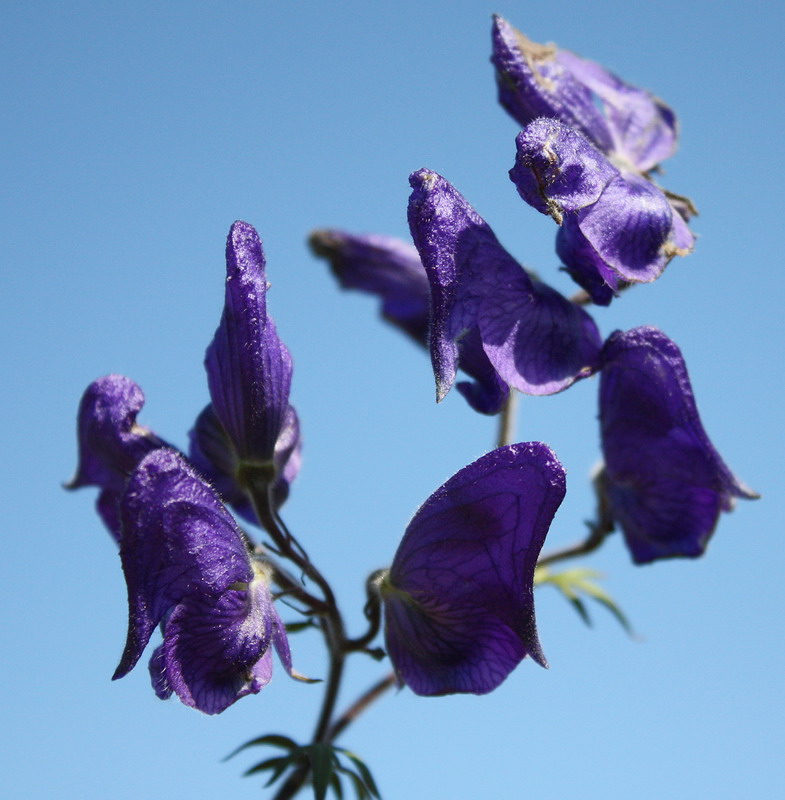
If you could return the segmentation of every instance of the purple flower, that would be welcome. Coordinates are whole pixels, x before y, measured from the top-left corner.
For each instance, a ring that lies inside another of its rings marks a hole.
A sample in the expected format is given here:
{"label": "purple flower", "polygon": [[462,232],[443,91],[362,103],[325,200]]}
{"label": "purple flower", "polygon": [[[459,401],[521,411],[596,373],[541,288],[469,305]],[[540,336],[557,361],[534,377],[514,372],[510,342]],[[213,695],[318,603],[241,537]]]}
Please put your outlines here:
{"label": "purple flower", "polygon": [[551,449],[540,443],[522,443],[497,449],[459,471],[426,501],[409,524],[388,573],[380,579],[379,588],[383,600],[387,649],[400,681],[422,696],[461,693],[485,694],[496,688],[525,656],[530,655],[539,665],[547,666],[539,642],[534,615],[533,578],[538,557],[551,521],[565,494],[565,473]]}
{"label": "purple flower", "polygon": [[121,536],[118,504],[129,476],[143,457],[151,451],[169,445],[151,431],[137,424],[137,416],[146,402],[141,388],[129,378],[113,374],[98,379],[89,385],[82,396],[77,417],[77,433],[79,454],[76,475],[65,488],[72,489],[95,485],[101,489],[97,502],[97,510],[107,528],[118,542]]}
{"label": "purple flower", "polygon": [[621,528],[634,561],[639,564],[670,557],[697,557],[703,553],[716,526],[721,511],[731,511],[736,497],[751,499],[758,496],[734,477],[711,443],[701,424],[683,357],[675,344],[656,328],[641,327],[623,333],[616,331],[605,344],[600,384],[600,419],[605,468],[600,480],[601,503],[607,503],[610,514]]}
{"label": "purple flower", "polygon": [[343,289],[355,289],[377,296],[382,300],[381,311],[385,319],[408,335],[420,345],[427,346],[430,297],[430,290],[426,274],[416,249],[412,245],[392,237],[377,235],[356,235],[333,229],[316,230],[311,234],[309,242],[314,254],[328,260],[335,276]]}
{"label": "purple flower", "polygon": [[271,643],[275,647],[287,671],[291,672],[291,661],[284,627],[273,606],[270,588],[270,568],[262,562],[252,561],[238,527],[212,488],[174,450],[158,449],[144,457],[131,477],[121,503],[123,531],[120,554],[128,589],[129,625],[125,650],[113,678],[123,677],[135,666],[158,623],[162,625],[164,641],[151,658],[150,669],[154,690],[163,699],[175,693],[183,703],[209,714],[220,713],[242,696],[260,691],[271,679]]}
{"label": "purple flower", "polygon": [[596,63],[550,44],[544,45],[533,42],[499,16],[494,16],[492,34],[493,50],[491,60],[496,70],[499,102],[523,128],[539,117],[555,118],[583,134],[601,151],[628,165],[631,171],[645,173],[673,154],[677,146],[678,128],[674,111],[649,92],[626,83]]}
{"label": "purple flower", "polygon": [[675,151],[678,133],[675,115],[668,106],[648,92],[628,84],[598,65],[552,45],[534,44],[500,17],[494,17],[492,61],[496,69],[500,103],[525,130],[518,137],[518,155],[511,176],[523,198],[537,209],[552,216],[561,227],[557,239],[557,251],[571,277],[588,292],[595,304],[608,305],[622,282],[650,282],[657,278],[674,255],[687,255],[695,244],[686,222],[695,211],[688,199],[666,194],[649,179],[649,172]]}
{"label": "purple flower", "polygon": [[661,274],[674,255],[686,255],[692,247],[693,237],[682,218],[659,188],[639,175],[619,170],[581,134],[555,119],[540,118],[528,125],[516,138],[517,154],[510,176],[524,200],[538,210],[552,217],[560,226],[557,238],[557,252],[574,280],[587,291],[596,304],[608,305],[621,283],[651,282]]}
{"label": "purple flower", "polygon": [[413,190],[409,204],[409,225],[431,285],[431,315],[430,350],[437,387],[437,400],[441,400],[451,387],[459,366],[479,379],[474,390],[477,405],[484,403],[489,414],[499,409],[506,397],[507,386],[532,395],[554,394],[595,371],[601,343],[595,323],[586,312],[543,283],[532,278],[501,246],[491,229],[451,184],[434,172],[423,169],[409,176]]}
{"label": "purple flower", "polygon": [[[205,361],[213,412],[203,412],[192,434],[191,454],[215,482],[230,480],[236,482],[235,492],[253,485],[257,497],[267,497],[271,507],[285,497],[299,465],[299,426],[296,414],[289,402],[292,367],[290,354],[277,335],[274,323],[267,313],[265,263],[260,239],[252,226],[239,220],[232,225],[227,241],[226,253],[227,273],[224,311],[214,338],[207,350]],[[261,510],[265,515],[271,508]]]}

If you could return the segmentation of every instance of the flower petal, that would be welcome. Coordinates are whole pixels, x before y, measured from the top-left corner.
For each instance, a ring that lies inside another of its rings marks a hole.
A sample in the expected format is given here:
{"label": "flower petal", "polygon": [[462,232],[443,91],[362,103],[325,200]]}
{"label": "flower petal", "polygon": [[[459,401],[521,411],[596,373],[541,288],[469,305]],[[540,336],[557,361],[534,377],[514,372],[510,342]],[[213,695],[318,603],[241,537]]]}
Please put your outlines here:
{"label": "flower petal", "polygon": [[423,504],[408,526],[388,574],[380,588],[385,605],[385,631],[387,647],[400,679],[419,694],[434,695],[457,692],[486,693],[497,687],[526,654],[545,666],[536,630],[533,599],[533,575],[539,553],[553,517],[565,494],[565,472],[547,445],[528,442],[497,449],[458,472]]}
{"label": "flower petal", "polygon": [[496,70],[499,103],[523,128],[539,116],[556,118],[583,133],[605,152],[610,152],[613,140],[607,121],[595,103],[592,92],[564,66],[558,57],[560,51],[553,45],[544,45],[533,42],[496,14],[493,19],[492,40],[493,50],[491,60]]}
{"label": "flower petal", "polygon": [[597,202],[578,215],[578,227],[598,256],[622,278],[632,282],[651,282],[659,276],[674,254],[667,246],[672,236],[674,212],[661,190],[643,178],[628,174],[613,181],[607,186]]}
{"label": "flower petal", "polygon": [[516,161],[509,174],[523,199],[540,212],[552,216],[559,225],[566,213],[579,211],[597,202],[605,189],[620,173],[597,148],[578,132],[556,120],[542,118],[534,121],[516,136]]}
{"label": "flower petal", "polygon": [[534,282],[528,288],[521,286],[518,291],[503,290],[487,296],[481,307],[479,323],[485,351],[501,378],[518,391],[533,395],[548,395],[562,391],[579,379],[589,376],[597,369],[601,340],[596,324],[585,311],[545,284]]}
{"label": "flower petal", "polygon": [[675,344],[656,328],[640,327],[623,333],[617,331],[606,341],[600,385],[600,412],[601,434],[605,463],[605,492],[612,515],[622,529],[634,561],[640,563],[673,556],[695,557],[703,553],[717,522],[721,510],[730,510],[734,497],[755,498],[755,494],[734,477],[711,443],[701,424],[683,357]]}
{"label": "flower petal", "polygon": [[124,487],[127,478],[142,458],[153,449],[168,445],[151,431],[137,424],[136,419],[145,402],[143,391],[135,382],[121,375],[112,374],[98,379],[89,385],[81,399],[78,415],[79,462],[75,476],[67,488],[78,488],[91,485],[120,492]]}
{"label": "flower petal", "polygon": [[595,62],[584,59],[566,50],[559,50],[555,58],[575,79],[597,95],[605,111],[606,120],[613,138],[613,151],[631,163],[641,174],[652,169],[675,152],[678,138],[678,127],[675,114],[671,108],[649,92],[626,83]]}
{"label": "flower petal", "polygon": [[246,590],[229,589],[219,596],[190,596],[177,606],[165,626],[164,646],[167,682],[184,704],[210,714],[217,714],[245,695],[259,692],[270,681],[272,664],[268,651],[276,618],[269,589],[265,580],[254,580]]}
{"label": "flower petal", "polygon": [[234,222],[229,234],[226,251],[227,271],[225,304],[220,324],[205,357],[211,399],[216,413],[241,461],[265,464],[272,461],[275,446],[287,410],[292,371],[291,357],[276,333],[275,326],[266,309],[266,294],[265,261],[260,240],[254,228],[245,222]]}
{"label": "flower petal", "polygon": [[252,573],[248,554],[239,529],[212,488],[174,450],[158,449],[147,455],[140,463],[130,480],[121,504],[123,535],[120,554],[128,589],[129,625],[126,648],[113,678],[123,677],[136,664],[155,627],[173,607],[190,597],[208,594],[219,595],[233,583],[251,581]]}
{"label": "flower petal", "polygon": [[382,301],[381,310],[384,318],[407,334],[424,348],[427,344],[430,297],[428,280],[416,249],[412,245],[392,237],[376,235],[355,235],[342,231],[327,229],[314,231],[308,240],[314,254],[329,261],[334,275],[344,289],[356,289],[379,297]]}

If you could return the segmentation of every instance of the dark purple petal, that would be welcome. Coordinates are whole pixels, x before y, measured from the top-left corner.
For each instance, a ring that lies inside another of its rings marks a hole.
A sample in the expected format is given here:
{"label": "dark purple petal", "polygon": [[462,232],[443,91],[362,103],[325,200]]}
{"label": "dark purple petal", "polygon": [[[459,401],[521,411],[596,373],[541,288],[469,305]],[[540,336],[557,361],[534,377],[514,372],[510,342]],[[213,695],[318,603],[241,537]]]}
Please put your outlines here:
{"label": "dark purple petal", "polygon": [[434,695],[462,692],[482,694],[495,689],[526,654],[545,666],[536,630],[533,597],[533,577],[537,559],[551,522],[565,492],[565,473],[552,451],[541,443],[524,443],[497,449],[458,472],[422,505],[407,528],[389,572],[379,585],[385,605],[385,632],[387,648],[400,679],[420,695]]}
{"label": "dark purple petal", "polygon": [[674,212],[661,190],[643,178],[628,174],[613,181],[606,187],[598,201],[578,214],[578,227],[600,259],[625,280],[633,282],[651,282],[657,278],[675,253],[673,246],[668,247],[672,237]]}
{"label": "dark purple petal", "polygon": [[619,292],[619,280],[615,271],[605,263],[581,231],[576,214],[565,218],[557,233],[556,242],[556,251],[571,278],[587,292],[593,303],[606,307]]}
{"label": "dark purple petal", "polygon": [[219,596],[190,596],[177,606],[165,626],[164,649],[167,682],[183,703],[209,714],[217,714],[245,695],[259,692],[270,681],[272,666],[268,650],[278,618],[274,610],[269,587],[264,578],[253,580],[245,589],[229,589]]}
{"label": "dark purple petal", "polygon": [[128,477],[142,458],[151,450],[168,445],[150,430],[138,425],[136,419],[144,404],[144,396],[140,387],[130,379],[120,375],[109,375],[98,379],[89,385],[82,397],[78,413],[78,432],[79,460],[76,475],[66,488],[78,488],[91,485],[121,493]]}
{"label": "dark purple petal", "polygon": [[621,174],[597,148],[576,131],[556,120],[542,118],[534,121],[516,136],[516,161],[509,174],[523,199],[540,212],[552,216],[559,225],[566,213],[578,211],[597,202],[606,187]]}
{"label": "dark purple petal", "polygon": [[174,450],[160,449],[145,456],[131,477],[121,503],[122,539],[120,554],[128,589],[129,609],[129,627],[126,647],[114,677],[122,677],[135,665],[156,626],[173,607],[190,597],[221,594],[233,583],[250,581],[252,576],[250,561],[240,531],[213,489]]}
{"label": "dark purple petal", "polygon": [[79,460],[76,475],[66,488],[74,489],[93,485],[102,489],[96,503],[96,508],[103,522],[116,541],[120,541],[119,501],[129,476],[141,459],[152,450],[169,445],[150,430],[139,425],[136,420],[144,404],[144,396],[141,389],[135,382],[121,375],[108,375],[95,381],[88,386],[80,402],[77,425]]}
{"label": "dark purple petal", "polygon": [[574,78],[596,94],[602,104],[613,140],[613,152],[625,159],[641,173],[650,170],[675,152],[678,138],[678,126],[673,110],[649,92],[626,83],[596,63],[582,58],[566,50],[558,50],[556,59]]}
{"label": "dark purple petal", "polygon": [[153,652],[150,659],[148,667],[154,692],[159,699],[165,700],[172,696],[173,690],[167,678],[167,670],[164,645],[160,644]]}
{"label": "dark purple petal", "polygon": [[752,498],[757,496],[735,478],[712,445],[701,424],[683,357],[675,344],[656,328],[642,327],[610,335],[604,348],[600,387],[600,416],[602,445],[605,461],[604,491],[613,517],[621,528],[635,563],[645,563],[660,558],[679,556],[694,557],[702,554],[717,524],[720,510],[730,511],[735,497]]}
{"label": "dark purple petal", "polygon": [[[200,413],[193,428],[189,433],[189,460],[216,490],[224,503],[231,506],[237,514],[250,523],[259,525],[250,497],[239,480],[241,464],[228,437],[210,404]],[[272,489],[272,497],[275,508],[279,508],[288,497],[289,487],[298,474],[301,461],[301,445],[297,415],[293,407],[289,405],[275,448],[273,459],[276,477]]]}
{"label": "dark purple petal", "polygon": [[596,303],[606,306],[618,289],[620,279],[627,282],[651,282],[659,276],[674,255],[686,255],[693,244],[693,237],[682,218],[659,188],[649,181],[631,172],[620,172],[595,148],[579,134],[556,121],[542,119],[534,122],[518,135],[516,163],[510,174],[524,200],[542,212],[551,215],[561,226],[557,239],[557,250],[571,276],[585,289]]}
{"label": "dark purple petal", "polygon": [[601,340],[596,324],[585,311],[545,284],[535,282],[527,290],[524,286],[515,292],[506,289],[488,296],[482,304],[479,320],[480,330],[486,353],[502,379],[518,391],[533,395],[550,395],[564,390],[577,380],[591,375],[597,369]]}
{"label": "dark purple petal", "polygon": [[445,179],[423,169],[411,176],[413,191],[409,208],[410,227],[431,284],[432,305],[431,356],[437,383],[437,399],[441,399],[451,386],[458,365],[482,382],[471,398],[478,407],[493,389],[501,404],[506,397],[487,378],[487,365],[477,356],[481,348],[500,380],[528,394],[548,394],[559,391],[594,370],[601,343],[596,327],[588,314],[541,283],[534,281],[500,244],[488,225]]}
{"label": "dark purple petal", "polygon": [[227,272],[224,311],[213,341],[207,350],[205,361],[211,398],[215,412],[234,447],[240,461],[264,464],[272,462],[275,446],[287,411],[292,369],[289,352],[278,337],[274,324],[266,309],[266,291],[265,262],[260,239],[253,227],[243,222],[235,222],[229,233],[226,250]]}
{"label": "dark purple petal", "polygon": [[426,275],[416,249],[412,245],[392,237],[376,235],[356,235],[331,229],[313,231],[309,241],[314,254],[329,261],[334,275],[344,289],[355,289],[380,297],[382,315],[391,323],[406,333],[420,345],[427,346],[430,297],[430,289]]}
{"label": "dark purple petal", "polygon": [[239,464],[236,453],[213,409],[212,404],[208,404],[199,415],[189,434],[189,460],[198,471],[213,487],[226,505],[230,505],[239,516],[253,524],[258,524],[250,497],[237,480],[237,475]]}
{"label": "dark purple petal", "polygon": [[499,16],[494,16],[492,34],[493,51],[491,59],[496,71],[499,102],[522,128],[538,117],[550,117],[559,119],[568,125],[579,130],[605,152],[611,152],[613,140],[607,121],[596,104],[591,91],[564,66],[558,57],[559,51],[554,45],[543,45],[531,41]]}

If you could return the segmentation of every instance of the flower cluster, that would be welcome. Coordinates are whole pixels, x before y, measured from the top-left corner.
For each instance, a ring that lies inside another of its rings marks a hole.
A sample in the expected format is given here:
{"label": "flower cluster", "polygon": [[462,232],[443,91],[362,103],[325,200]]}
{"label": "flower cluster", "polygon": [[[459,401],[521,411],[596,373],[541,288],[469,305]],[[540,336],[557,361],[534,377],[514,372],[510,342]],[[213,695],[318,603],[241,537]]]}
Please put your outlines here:
{"label": "flower cluster", "polygon": [[[395,681],[420,695],[491,692],[526,656],[546,667],[534,618],[536,568],[587,551],[618,527],[635,564],[702,555],[723,511],[730,511],[736,499],[757,497],[730,472],[703,429],[682,354],[658,328],[641,327],[603,337],[587,306],[607,306],[623,287],[656,280],[673,257],[690,253],[695,239],[686,224],[694,210],[688,200],[664,191],[651,180],[652,170],[677,147],[676,115],[661,100],[568,51],[533,43],[497,16],[491,36],[500,103],[521,127],[510,177],[526,203],[557,221],[556,253],[584,292],[568,299],[518,263],[503,247],[489,225],[447,179],[426,168],[411,173],[408,221],[413,245],[388,237],[325,229],[311,234],[312,252],[328,260],[341,286],[377,296],[383,317],[429,353],[439,402],[464,372],[456,387],[474,410],[484,415],[512,414],[511,394],[552,395],[599,374],[599,435],[604,462],[595,479],[599,514],[587,545],[541,559],[540,552],[566,490],[565,470],[548,446],[539,442],[505,443],[460,470],[425,501],[408,525],[390,566],[368,579],[367,633],[349,638],[333,590],[279,516],[301,465],[300,423],[290,398],[292,359],[267,311],[266,265],[259,235],[248,223],[234,222],[228,235],[224,311],[204,359],[211,402],[197,416],[185,454],[136,421],[145,399],[136,383],[118,374],[100,378],[87,388],[78,411],[79,463],[70,488],[98,486],[97,510],[119,547],[129,602],[128,639],[114,678],[123,677],[136,665],[158,625],[163,637],[149,660],[154,692],[210,714],[222,712],[242,696],[257,693],[271,680],[273,648],[294,678],[286,630],[275,607],[274,586],[293,599],[292,607],[323,633],[331,661],[325,698],[313,742],[305,748],[278,734],[254,742],[284,747],[290,755],[260,763],[255,770],[291,775],[282,796],[291,797],[312,772],[325,788],[343,768],[335,754],[324,751],[346,724],[332,716],[346,657],[366,651],[382,627]],[[259,545],[240,527],[229,511],[263,530],[269,541]],[[373,784],[364,767],[355,776],[369,797]],[[280,562],[288,560],[309,583],[292,576]]]}
{"label": "flower cluster", "polygon": [[218,713],[246,694],[259,692],[271,678],[271,643],[288,671],[292,672],[285,630],[275,610],[270,589],[273,570],[263,554],[256,552],[225,507],[228,502],[246,519],[270,525],[299,468],[300,439],[296,412],[288,402],[292,368],[291,360],[266,309],[265,262],[259,237],[250,224],[235,222],[227,240],[226,298],[222,318],[205,360],[212,403],[198,416],[190,437],[189,459],[135,421],[145,402],[141,389],[128,378],[114,374],[92,382],[83,396],[78,415],[79,466],[70,487],[99,486],[98,511],[118,544],[128,590],[129,626],[126,647],[114,678],[125,676],[137,662],[157,625],[162,625],[163,641],[150,658],[153,688],[162,699],[176,693],[183,703],[208,713]]}

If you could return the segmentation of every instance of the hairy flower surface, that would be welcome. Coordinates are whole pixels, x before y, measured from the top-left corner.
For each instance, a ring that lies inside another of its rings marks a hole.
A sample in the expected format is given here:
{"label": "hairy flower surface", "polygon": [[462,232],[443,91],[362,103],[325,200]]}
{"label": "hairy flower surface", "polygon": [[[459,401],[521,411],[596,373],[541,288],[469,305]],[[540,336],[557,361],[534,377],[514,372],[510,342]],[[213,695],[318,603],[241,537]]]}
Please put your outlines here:
{"label": "hairy flower surface", "polygon": [[241,513],[248,516],[248,505],[242,496],[247,483],[253,481],[259,497],[268,496],[270,510],[287,497],[289,484],[297,474],[300,461],[299,423],[294,408],[288,403],[293,365],[288,350],[278,337],[274,323],[267,313],[265,263],[260,237],[251,225],[238,220],[230,229],[226,249],[226,285],[224,309],[218,329],[206,353],[205,361],[212,408],[202,412],[191,434],[191,456],[210,479],[221,485],[229,501],[235,503]]}
{"label": "hairy flower surface", "polygon": [[736,497],[751,499],[757,496],[734,477],[711,443],[701,424],[684,360],[677,346],[657,328],[641,327],[625,332],[614,332],[605,344],[600,382],[600,426],[605,469],[598,483],[609,512],[621,528],[634,561],[641,564],[668,557],[697,557],[703,553],[716,526],[721,511],[730,511]]}
{"label": "hairy flower surface", "polygon": [[601,342],[595,323],[585,311],[543,283],[532,278],[502,247],[490,227],[446,179],[424,168],[409,177],[413,188],[408,209],[410,229],[431,285],[431,316],[430,349],[437,388],[437,400],[441,400],[453,384],[458,366],[478,378],[471,390],[475,395],[475,407],[485,405],[490,412],[498,410],[506,397],[507,385],[527,394],[544,395],[556,393],[595,371]]}
{"label": "hairy flower surface", "polygon": [[640,173],[647,172],[676,151],[678,135],[676,116],[670,107],[646,90],[628,84],[596,63],[550,44],[543,45],[530,40],[501,17],[494,15],[492,31],[492,62],[496,71],[499,102],[523,128],[538,117],[554,118],[579,131],[604,153],[626,163]]}
{"label": "hairy flower surface", "polygon": [[137,417],[145,402],[144,394],[138,384],[124,376],[113,374],[98,379],[89,385],[81,399],[77,418],[78,462],[76,474],[66,488],[73,489],[95,485],[101,490],[97,502],[98,513],[112,535],[119,541],[120,536],[119,501],[130,475],[144,456],[151,451],[169,445],[151,431],[137,423]]}
{"label": "hairy flower surface", "polygon": [[695,210],[686,199],[667,195],[649,179],[649,172],[676,150],[678,130],[674,111],[650,93],[628,84],[597,64],[551,45],[533,43],[499,16],[494,18],[492,40],[500,103],[524,129],[517,139],[518,155],[511,176],[523,198],[539,211],[551,215],[561,227],[557,239],[557,252],[574,280],[584,288],[596,304],[608,305],[622,282],[650,282],[657,278],[674,255],[687,255],[695,241],[685,222]]}
{"label": "hairy flower surface", "polygon": [[388,573],[379,583],[384,606],[386,646],[400,681],[422,696],[461,693],[485,694],[496,688],[527,654],[542,666],[546,666],[536,630],[533,594],[533,578],[537,559],[553,517],[565,494],[565,472],[551,450],[542,443],[521,443],[497,449],[459,471],[424,503],[408,526]]}
{"label": "hairy flower surface", "polygon": [[126,647],[113,679],[123,677],[136,665],[156,626],[162,624],[164,641],[151,657],[150,670],[154,689],[162,699],[174,692],[183,703],[209,714],[220,713],[242,696],[260,691],[271,679],[271,643],[291,674],[291,661],[284,627],[273,606],[267,565],[252,562],[239,529],[213,489],[175,451],[165,448],[152,451],[141,461],[131,477],[121,502],[123,532],[120,553],[128,590],[129,623]]}

